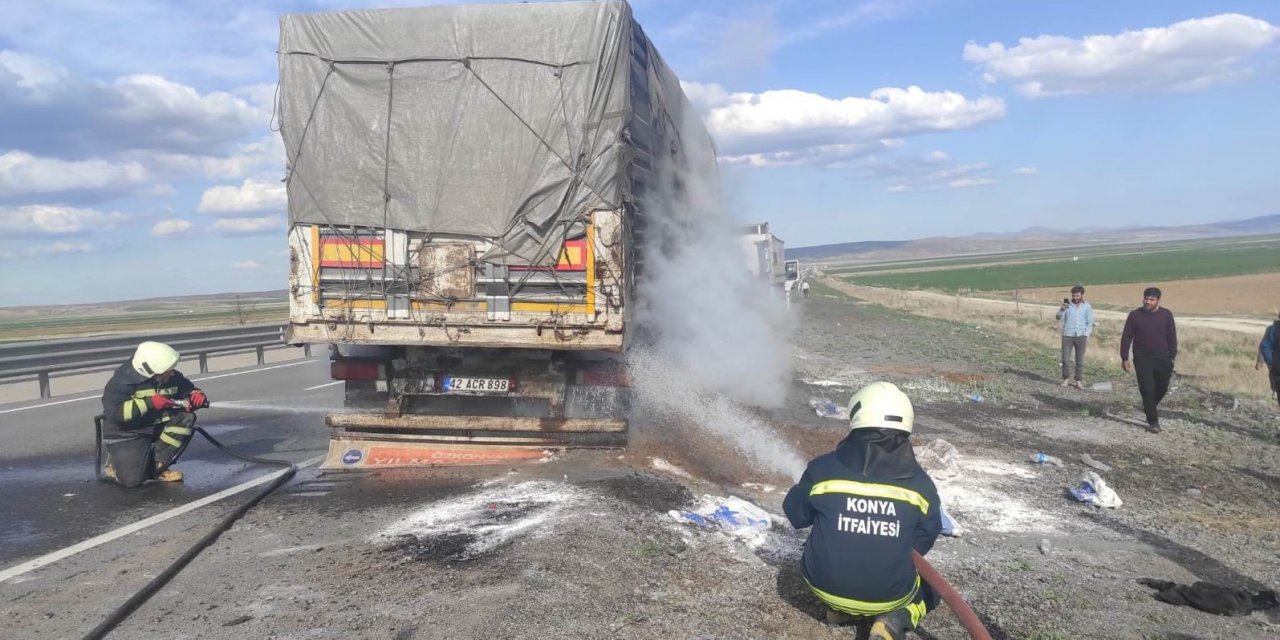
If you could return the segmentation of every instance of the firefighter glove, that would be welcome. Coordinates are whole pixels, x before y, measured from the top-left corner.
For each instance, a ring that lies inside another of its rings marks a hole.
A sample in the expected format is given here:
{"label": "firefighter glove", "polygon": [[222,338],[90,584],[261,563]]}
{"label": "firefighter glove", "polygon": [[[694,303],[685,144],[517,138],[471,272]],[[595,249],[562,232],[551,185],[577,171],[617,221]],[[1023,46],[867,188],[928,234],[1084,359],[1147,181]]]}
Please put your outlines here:
{"label": "firefighter glove", "polygon": [[205,393],[199,389],[195,389],[188,395],[189,409],[193,411],[197,409],[208,407],[209,405],[208,399]]}
{"label": "firefighter glove", "polygon": [[170,409],[175,406],[173,402],[169,397],[158,394],[148,397],[148,402],[151,408],[155,410],[165,410]]}

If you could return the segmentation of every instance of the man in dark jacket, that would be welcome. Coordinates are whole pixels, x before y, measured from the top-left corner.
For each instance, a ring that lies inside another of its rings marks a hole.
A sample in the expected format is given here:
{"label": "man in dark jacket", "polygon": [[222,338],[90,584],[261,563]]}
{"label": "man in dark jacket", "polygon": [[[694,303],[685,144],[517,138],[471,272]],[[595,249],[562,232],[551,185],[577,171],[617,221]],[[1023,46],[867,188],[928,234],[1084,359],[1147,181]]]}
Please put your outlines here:
{"label": "man in dark jacket", "polygon": [[1274,321],[1272,326],[1267,328],[1259,347],[1259,361],[1256,368],[1267,367],[1271,388],[1280,402],[1280,318]]}
{"label": "man in dark jacket", "polygon": [[[1173,372],[1178,349],[1175,320],[1172,313],[1167,309],[1161,307],[1161,290],[1155,287],[1149,287],[1143,291],[1143,306],[1129,313],[1123,330],[1120,350],[1123,371],[1135,371],[1149,432],[1159,433],[1161,429],[1158,417],[1158,404],[1167,393]],[[1130,349],[1132,345],[1134,359],[1130,363]]]}
{"label": "man in dark jacket", "polygon": [[874,618],[869,640],[901,640],[909,630],[916,628],[927,611],[937,607],[937,595],[916,571],[911,551],[927,554],[941,531],[940,503],[934,483],[916,461],[909,438],[915,414],[909,398],[895,386],[886,382],[875,382],[857,392],[850,400],[850,432],[834,451],[812,460],[798,483],[788,493],[784,501],[785,514],[796,529],[812,526],[802,557],[802,573],[807,585],[833,613]]}
{"label": "man in dark jacket", "polygon": [[106,476],[127,487],[135,487],[150,479],[173,482],[182,480],[182,473],[169,468],[185,449],[193,433],[196,410],[209,405],[205,394],[174,368],[180,357],[177,351],[163,343],[147,341],[138,346],[133,357],[118,367],[104,389],[102,400],[104,420],[102,439],[107,453]]}

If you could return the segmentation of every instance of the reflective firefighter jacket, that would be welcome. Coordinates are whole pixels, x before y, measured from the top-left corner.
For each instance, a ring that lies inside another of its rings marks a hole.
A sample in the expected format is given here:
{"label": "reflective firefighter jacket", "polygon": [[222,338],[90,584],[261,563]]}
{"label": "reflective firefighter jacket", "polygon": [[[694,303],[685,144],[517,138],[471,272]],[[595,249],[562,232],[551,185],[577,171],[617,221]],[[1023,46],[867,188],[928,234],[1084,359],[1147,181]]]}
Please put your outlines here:
{"label": "reflective firefighter jacket", "polygon": [[859,429],[852,432],[834,451],[812,460],[798,483],[787,493],[783,508],[792,525],[798,529],[812,526],[803,554],[802,565],[803,576],[815,593],[831,607],[858,615],[873,615],[904,607],[915,599],[920,583],[911,555],[912,548],[924,555],[931,549],[941,529],[940,507],[936,487],[915,459],[906,433],[875,429]]}
{"label": "reflective firefighter jacket", "polygon": [[166,421],[170,412],[153,410],[148,401],[150,396],[158,394],[173,398],[186,398],[195,387],[192,382],[175,369],[167,381],[161,382],[137,372],[132,366],[131,361],[127,360],[118,367],[105,387],[102,400],[107,431],[127,431],[151,427]]}

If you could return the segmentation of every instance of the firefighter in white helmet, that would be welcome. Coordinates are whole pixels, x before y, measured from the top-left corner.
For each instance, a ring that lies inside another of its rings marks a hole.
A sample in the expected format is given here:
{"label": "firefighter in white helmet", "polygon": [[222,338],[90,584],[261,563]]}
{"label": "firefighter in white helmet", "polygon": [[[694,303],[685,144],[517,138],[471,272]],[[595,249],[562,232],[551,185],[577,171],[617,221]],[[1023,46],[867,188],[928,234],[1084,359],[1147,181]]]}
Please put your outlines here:
{"label": "firefighter in white helmet", "polygon": [[150,479],[173,482],[182,480],[182,473],[171,468],[190,441],[195,425],[195,410],[208,406],[207,396],[175,368],[180,356],[170,345],[147,340],[139,344],[133,356],[118,367],[104,389],[102,400],[104,417],[102,440],[107,453],[106,476],[127,487],[135,487]]}
{"label": "firefighter in white helmet", "polygon": [[855,393],[850,400],[850,431],[834,450],[811,461],[798,483],[788,491],[783,508],[792,525],[798,529],[812,527],[803,551],[801,571],[806,584],[829,609],[828,622],[837,623],[850,616],[871,621],[870,640],[902,640],[908,631],[916,628],[927,611],[937,607],[937,595],[916,571],[911,552],[928,553],[941,530],[940,503],[934,483],[915,460],[910,439],[915,414],[909,398],[890,382],[874,382]]}

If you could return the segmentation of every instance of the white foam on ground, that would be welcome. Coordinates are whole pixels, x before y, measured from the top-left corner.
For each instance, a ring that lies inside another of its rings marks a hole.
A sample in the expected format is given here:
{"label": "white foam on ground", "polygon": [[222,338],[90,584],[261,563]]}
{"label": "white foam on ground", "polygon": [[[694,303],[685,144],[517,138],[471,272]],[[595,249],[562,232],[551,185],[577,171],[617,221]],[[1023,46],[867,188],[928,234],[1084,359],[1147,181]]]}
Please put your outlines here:
{"label": "white foam on ground", "polygon": [[1004,533],[1059,533],[1060,519],[1047,511],[1032,506],[1008,494],[1006,490],[995,486],[998,478],[1034,479],[1039,475],[1025,467],[1003,461],[966,457],[957,461],[962,473],[948,479],[935,482],[942,502],[960,527],[968,531],[976,529]]}
{"label": "white foam on ground", "polygon": [[[370,542],[381,544],[393,542],[407,534],[419,539],[450,534],[466,534],[475,538],[461,554],[465,557],[473,557],[500,546],[518,537],[544,535],[550,532],[554,523],[564,518],[570,510],[586,501],[590,494],[570,485],[555,482],[534,481],[511,485],[490,484],[478,492],[432,504],[389,525],[369,538]],[[505,519],[495,518],[496,514],[517,512],[521,515]]]}
{"label": "white foam on ground", "polygon": [[685,478],[691,478],[690,474],[681,468],[669,462],[662,458],[653,458],[651,461],[651,467],[657,470],[679,476]]}
{"label": "white foam on ground", "polygon": [[816,380],[802,379],[802,382],[810,386],[823,387],[849,387],[851,385],[833,380]]}

